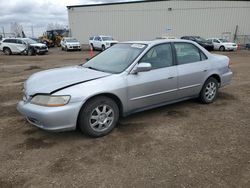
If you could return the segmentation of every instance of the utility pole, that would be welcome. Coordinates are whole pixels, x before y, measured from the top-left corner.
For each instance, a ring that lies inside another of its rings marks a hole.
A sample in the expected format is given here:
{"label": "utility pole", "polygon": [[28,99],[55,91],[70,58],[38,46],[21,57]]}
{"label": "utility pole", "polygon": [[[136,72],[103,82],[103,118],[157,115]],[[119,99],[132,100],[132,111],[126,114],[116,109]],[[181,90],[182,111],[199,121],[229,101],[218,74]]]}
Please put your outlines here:
{"label": "utility pole", "polygon": [[32,37],[34,37],[34,35],[33,24],[31,27]]}
{"label": "utility pole", "polygon": [[2,26],[2,31],[4,39],[5,37],[5,35],[4,26]]}

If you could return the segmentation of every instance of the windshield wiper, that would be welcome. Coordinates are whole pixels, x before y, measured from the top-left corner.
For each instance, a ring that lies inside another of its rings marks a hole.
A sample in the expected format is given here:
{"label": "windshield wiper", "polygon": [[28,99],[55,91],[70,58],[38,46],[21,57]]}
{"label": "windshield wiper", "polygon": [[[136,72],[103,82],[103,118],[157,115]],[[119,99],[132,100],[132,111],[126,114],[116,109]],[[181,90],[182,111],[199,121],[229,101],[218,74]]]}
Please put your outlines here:
{"label": "windshield wiper", "polygon": [[90,66],[86,66],[88,67],[83,67],[86,68],[93,70],[102,71],[98,69]]}

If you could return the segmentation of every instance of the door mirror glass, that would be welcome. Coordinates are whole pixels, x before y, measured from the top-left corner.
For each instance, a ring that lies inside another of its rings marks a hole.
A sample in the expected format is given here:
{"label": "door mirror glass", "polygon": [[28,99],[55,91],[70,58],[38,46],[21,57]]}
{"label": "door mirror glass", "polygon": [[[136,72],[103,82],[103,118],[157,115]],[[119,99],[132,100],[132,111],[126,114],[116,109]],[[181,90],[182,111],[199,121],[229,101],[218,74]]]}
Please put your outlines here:
{"label": "door mirror glass", "polygon": [[144,62],[140,63],[136,66],[132,72],[132,74],[135,74],[139,72],[144,72],[149,71],[153,68],[152,67],[150,63],[149,63]]}

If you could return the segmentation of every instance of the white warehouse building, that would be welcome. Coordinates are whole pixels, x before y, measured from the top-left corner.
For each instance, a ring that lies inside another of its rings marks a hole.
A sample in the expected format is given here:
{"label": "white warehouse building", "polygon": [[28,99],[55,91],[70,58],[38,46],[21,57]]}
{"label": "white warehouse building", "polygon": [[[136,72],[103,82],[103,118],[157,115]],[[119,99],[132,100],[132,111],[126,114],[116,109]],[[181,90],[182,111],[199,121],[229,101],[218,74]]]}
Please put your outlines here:
{"label": "white warehouse building", "polygon": [[154,0],[145,1],[125,2],[102,4],[67,6],[68,12],[69,24],[71,35],[79,40],[84,44],[87,44],[90,36],[97,35],[109,35],[120,41],[137,40],[151,40],[157,37],[166,36],[172,36],[179,37],[187,35],[194,35],[201,36],[205,38],[214,37],[221,37],[226,38],[232,41],[238,37],[238,42],[241,38],[239,37],[245,37],[243,42],[250,42],[250,41],[245,41],[245,39],[249,40],[250,32],[250,1],[177,1]]}

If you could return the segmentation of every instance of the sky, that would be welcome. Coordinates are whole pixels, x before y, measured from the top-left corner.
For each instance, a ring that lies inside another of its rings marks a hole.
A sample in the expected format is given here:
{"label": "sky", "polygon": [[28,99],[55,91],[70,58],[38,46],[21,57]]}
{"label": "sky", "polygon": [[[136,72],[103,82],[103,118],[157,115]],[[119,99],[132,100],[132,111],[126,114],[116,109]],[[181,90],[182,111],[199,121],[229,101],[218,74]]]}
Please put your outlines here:
{"label": "sky", "polygon": [[[91,4],[102,3],[125,2],[121,0],[6,0],[0,0],[0,34],[4,29],[5,33],[11,32],[11,23],[16,22],[22,25],[24,31],[27,36],[32,36],[32,27],[35,38],[43,34],[42,33],[46,31],[48,24],[55,23],[66,26],[68,25],[68,19],[67,10],[66,6],[71,5],[76,5]],[[134,0],[124,0],[127,1],[136,1]]]}

